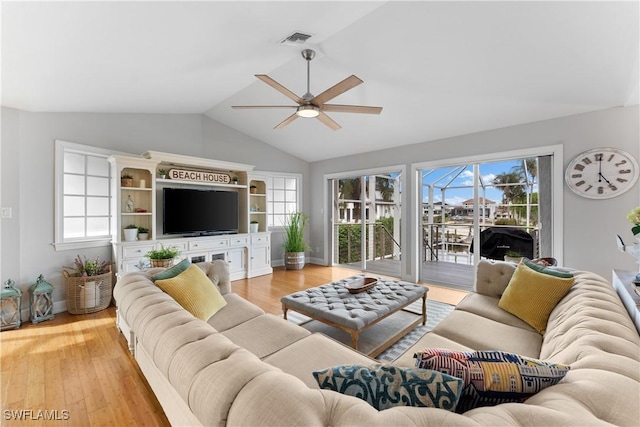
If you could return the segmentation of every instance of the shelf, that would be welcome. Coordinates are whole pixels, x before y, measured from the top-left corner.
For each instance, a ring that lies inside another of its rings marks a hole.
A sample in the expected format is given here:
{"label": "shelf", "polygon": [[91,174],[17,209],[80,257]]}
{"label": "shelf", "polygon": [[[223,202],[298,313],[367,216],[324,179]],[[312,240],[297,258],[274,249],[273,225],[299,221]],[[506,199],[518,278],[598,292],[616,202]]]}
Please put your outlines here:
{"label": "shelf", "polygon": [[138,191],[152,191],[152,188],[142,187],[121,187],[122,192],[123,191],[127,190],[127,191],[131,190]]}
{"label": "shelf", "polygon": [[227,184],[211,183],[195,181],[180,180],[172,179],[165,179],[157,178],[155,183],[173,184],[190,185],[199,186],[216,187],[229,188],[242,189],[246,189],[247,187],[246,185],[238,184]]}
{"label": "shelf", "polygon": [[253,215],[257,214],[261,214],[264,215],[267,213],[263,211],[252,211],[249,213]]}
{"label": "shelf", "polygon": [[150,212],[122,212],[121,215],[124,216],[150,216],[153,214]]}
{"label": "shelf", "polygon": [[250,196],[265,197],[266,197],[266,194],[250,193]]}

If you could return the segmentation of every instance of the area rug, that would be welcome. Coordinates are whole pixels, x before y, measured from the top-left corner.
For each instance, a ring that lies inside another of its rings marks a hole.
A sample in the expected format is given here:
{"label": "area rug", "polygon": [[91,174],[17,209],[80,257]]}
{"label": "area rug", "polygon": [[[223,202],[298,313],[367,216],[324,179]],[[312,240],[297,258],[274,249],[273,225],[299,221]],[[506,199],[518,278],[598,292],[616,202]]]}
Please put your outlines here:
{"label": "area rug", "polygon": [[[420,325],[415,328],[404,336],[397,342],[389,348],[376,357],[381,361],[393,361],[421,338],[426,333],[431,330],[447,315],[456,307],[445,303],[433,301],[427,299],[427,321],[426,325]],[[350,345],[351,340],[349,334],[318,321],[313,320],[308,317],[291,310],[287,312],[287,319],[292,322],[299,325],[312,332],[320,332],[348,345]],[[393,334],[395,320],[399,322],[401,317],[409,314],[403,313],[397,313],[367,331],[363,332],[360,337],[359,346],[366,354],[366,348],[368,344],[368,340],[375,338],[368,335]],[[422,301],[418,300],[404,309],[417,314],[421,313]]]}

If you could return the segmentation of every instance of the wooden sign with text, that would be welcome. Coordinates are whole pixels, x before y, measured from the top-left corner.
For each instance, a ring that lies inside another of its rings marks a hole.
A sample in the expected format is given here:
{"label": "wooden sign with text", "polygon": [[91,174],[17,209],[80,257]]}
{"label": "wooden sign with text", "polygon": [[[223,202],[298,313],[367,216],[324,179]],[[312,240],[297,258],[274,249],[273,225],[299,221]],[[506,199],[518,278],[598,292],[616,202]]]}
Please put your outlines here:
{"label": "wooden sign with text", "polygon": [[197,171],[180,169],[170,169],[168,177],[175,180],[190,181],[218,184],[231,184],[231,178],[229,174],[218,172]]}

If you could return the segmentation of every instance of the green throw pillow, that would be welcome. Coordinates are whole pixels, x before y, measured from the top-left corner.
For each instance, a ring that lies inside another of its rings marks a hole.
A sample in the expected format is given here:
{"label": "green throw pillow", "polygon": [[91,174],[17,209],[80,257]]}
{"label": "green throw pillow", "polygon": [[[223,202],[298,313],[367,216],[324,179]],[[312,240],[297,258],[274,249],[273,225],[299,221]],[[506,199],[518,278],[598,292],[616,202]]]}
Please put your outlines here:
{"label": "green throw pillow", "polygon": [[457,404],[462,390],[462,380],[436,371],[412,368],[402,368],[390,365],[361,366],[357,365],[343,365],[312,372],[321,389],[326,389],[360,398],[378,410],[382,410],[397,406],[432,407],[454,411]]}
{"label": "green throw pillow", "polygon": [[154,282],[157,280],[169,279],[174,277],[178,275],[187,269],[191,264],[190,259],[186,258],[179,263],[167,269],[152,276],[151,278]]}
{"label": "green throw pillow", "polygon": [[424,369],[431,369],[460,378],[464,381],[463,390],[456,412],[462,413],[477,407],[490,406],[508,402],[521,402],[545,388],[557,384],[567,373],[571,369],[569,365],[547,362],[502,351],[486,351],[464,352],[453,351],[446,349],[428,349],[414,354],[416,361],[416,367]]}

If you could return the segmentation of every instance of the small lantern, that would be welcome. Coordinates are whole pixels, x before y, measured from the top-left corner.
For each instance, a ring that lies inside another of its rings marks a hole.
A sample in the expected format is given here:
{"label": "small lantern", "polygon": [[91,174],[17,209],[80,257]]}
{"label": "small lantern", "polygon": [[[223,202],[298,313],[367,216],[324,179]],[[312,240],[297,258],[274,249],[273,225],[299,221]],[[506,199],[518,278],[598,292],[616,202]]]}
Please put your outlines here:
{"label": "small lantern", "polygon": [[0,330],[13,329],[19,328],[21,324],[21,301],[22,291],[14,287],[15,283],[13,280],[9,279],[4,283],[4,287],[1,292],[0,302],[1,306],[0,313]]}
{"label": "small lantern", "polygon": [[30,300],[30,314],[32,323],[37,323],[46,320],[54,319],[53,308],[53,303],[52,298],[53,286],[44,280],[42,273],[38,278],[35,284],[34,284],[29,288]]}

